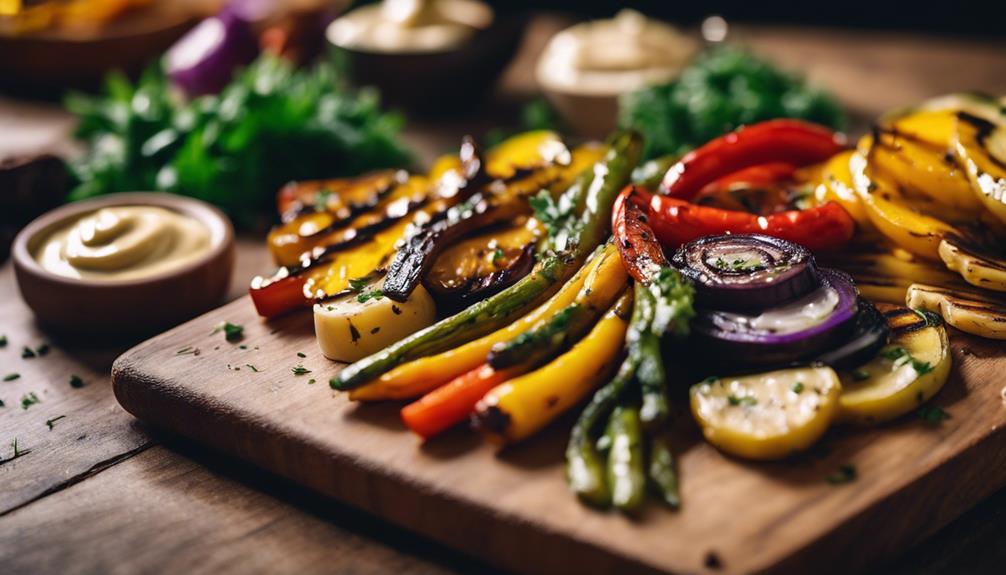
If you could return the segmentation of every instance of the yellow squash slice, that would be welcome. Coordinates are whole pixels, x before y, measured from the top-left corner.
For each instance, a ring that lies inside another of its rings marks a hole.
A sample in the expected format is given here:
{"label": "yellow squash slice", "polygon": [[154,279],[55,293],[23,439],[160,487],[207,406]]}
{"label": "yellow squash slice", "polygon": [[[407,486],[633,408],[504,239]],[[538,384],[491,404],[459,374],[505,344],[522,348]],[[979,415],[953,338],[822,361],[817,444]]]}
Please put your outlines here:
{"label": "yellow squash slice", "polygon": [[992,339],[1006,340],[1006,298],[994,292],[975,290],[949,289],[923,284],[915,284],[909,288],[906,297],[906,305],[912,308],[921,309],[940,314],[946,323],[964,332]]}
{"label": "yellow squash slice", "polygon": [[913,411],[938,392],[947,380],[952,362],[947,334],[942,322],[936,314],[915,311],[902,307],[892,307],[883,311],[892,331],[890,343],[880,351],[877,357],[859,368],[841,374],[843,390],[840,398],[841,420],[859,424],[869,424],[887,421]]}
{"label": "yellow squash slice", "polygon": [[748,459],[767,460],[780,459],[809,447],[825,433],[838,411],[841,386],[838,376],[831,368],[824,366],[788,369],[737,377],[711,378],[693,386],[690,391],[692,412],[708,441],[725,452]]}

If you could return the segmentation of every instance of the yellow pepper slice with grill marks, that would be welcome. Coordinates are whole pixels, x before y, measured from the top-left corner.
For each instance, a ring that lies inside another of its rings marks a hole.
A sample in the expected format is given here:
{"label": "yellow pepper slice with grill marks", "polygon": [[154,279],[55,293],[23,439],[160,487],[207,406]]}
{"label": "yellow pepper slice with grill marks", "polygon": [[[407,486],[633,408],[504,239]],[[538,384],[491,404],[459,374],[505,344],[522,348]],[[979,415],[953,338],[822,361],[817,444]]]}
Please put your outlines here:
{"label": "yellow pepper slice with grill marks", "polygon": [[581,400],[599,385],[606,381],[618,364],[616,360],[621,352],[627,328],[632,299],[631,290],[626,290],[621,297],[585,337],[567,352],[541,368],[503,383],[489,392],[476,406],[476,424],[493,440],[500,443],[513,443],[526,438],[538,431]]}

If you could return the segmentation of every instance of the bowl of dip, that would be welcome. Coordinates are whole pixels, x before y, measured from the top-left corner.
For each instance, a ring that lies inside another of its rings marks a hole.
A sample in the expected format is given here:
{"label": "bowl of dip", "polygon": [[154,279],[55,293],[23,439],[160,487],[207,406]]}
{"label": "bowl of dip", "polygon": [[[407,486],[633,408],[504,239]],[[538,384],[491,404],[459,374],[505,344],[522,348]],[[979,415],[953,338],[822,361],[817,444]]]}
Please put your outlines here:
{"label": "bowl of dip", "polygon": [[357,7],[332,21],[326,31],[327,41],[348,57],[353,82],[361,86],[377,86],[385,103],[423,114],[441,114],[472,108],[477,105],[515,53],[522,35],[526,18],[522,15],[499,15],[487,4],[479,0],[384,0],[376,3]]}
{"label": "bowl of dip", "polygon": [[12,248],[14,270],[21,295],[44,327],[58,333],[129,338],[153,333],[177,324],[216,306],[227,292],[234,266],[234,236],[231,224],[222,212],[200,200],[166,193],[140,192],[114,194],[64,205],[35,219],[18,234]]}
{"label": "bowl of dip", "polygon": [[617,127],[618,96],[649,86],[673,81],[697,50],[698,42],[667,23],[649,18],[634,10],[624,9],[611,19],[579,23],[563,30],[552,37],[539,58],[535,71],[536,79],[543,92],[569,126],[581,135],[592,138],[602,138]]}

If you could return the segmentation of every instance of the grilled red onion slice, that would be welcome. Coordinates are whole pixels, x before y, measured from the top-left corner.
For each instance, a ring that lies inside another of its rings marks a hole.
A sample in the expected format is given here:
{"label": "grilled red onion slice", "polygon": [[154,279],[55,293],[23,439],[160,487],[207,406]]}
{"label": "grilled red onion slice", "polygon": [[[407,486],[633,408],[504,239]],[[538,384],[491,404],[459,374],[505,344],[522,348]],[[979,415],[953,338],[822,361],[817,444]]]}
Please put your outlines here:
{"label": "grilled red onion slice", "polygon": [[815,263],[811,252],[800,245],[774,237],[756,234],[736,234],[704,237],[681,246],[672,258],[672,264],[694,283],[696,291],[696,302],[699,306],[711,309],[736,311],[763,310],[805,295],[817,287]]}
{"label": "grilled red onion slice", "polygon": [[856,289],[852,280],[846,273],[822,268],[819,272],[819,287],[797,299],[782,305],[749,314],[721,311],[700,311],[692,323],[693,343],[697,352],[708,358],[733,364],[762,365],[782,364],[814,357],[846,339],[853,326],[858,309]]}

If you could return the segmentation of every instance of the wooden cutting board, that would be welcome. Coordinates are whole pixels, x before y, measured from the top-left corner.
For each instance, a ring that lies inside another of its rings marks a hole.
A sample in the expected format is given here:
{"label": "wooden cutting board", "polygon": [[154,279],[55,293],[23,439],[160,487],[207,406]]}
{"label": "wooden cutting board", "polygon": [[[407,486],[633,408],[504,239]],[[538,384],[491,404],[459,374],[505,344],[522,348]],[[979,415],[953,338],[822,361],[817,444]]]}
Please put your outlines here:
{"label": "wooden cutting board", "polygon": [[[424,445],[402,427],[397,414],[400,404],[357,405],[329,389],[327,382],[340,366],[321,357],[314,340],[311,318],[307,312],[271,322],[260,321],[246,297],[136,346],[118,359],[113,369],[114,391],[123,407],[138,418],[245,459],[309,487],[507,569],[526,573],[651,572],[673,573],[824,572],[843,573],[877,563],[909,547],[1006,484],[1006,344],[952,333],[954,375],[934,401],[952,416],[934,429],[912,416],[875,429],[835,429],[812,454],[784,463],[754,464],[726,457],[702,441],[689,416],[681,417],[677,434],[685,508],[674,514],[653,503],[636,518],[584,508],[568,493],[563,476],[563,453],[570,417],[524,444],[498,451],[462,428]],[[244,348],[210,332],[224,320],[245,325]],[[856,466],[858,479],[835,486],[825,479],[844,464]],[[313,371],[297,377],[290,369],[299,364]]]}

